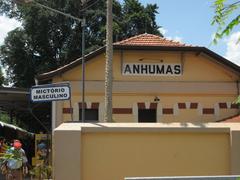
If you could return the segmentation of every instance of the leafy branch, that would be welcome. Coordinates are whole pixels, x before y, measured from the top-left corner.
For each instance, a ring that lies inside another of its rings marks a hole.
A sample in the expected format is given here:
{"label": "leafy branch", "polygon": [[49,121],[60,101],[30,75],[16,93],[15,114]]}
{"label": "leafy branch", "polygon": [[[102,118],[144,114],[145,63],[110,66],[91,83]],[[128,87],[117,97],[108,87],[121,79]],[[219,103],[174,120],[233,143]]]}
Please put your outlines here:
{"label": "leafy branch", "polygon": [[[223,38],[223,36],[227,35],[227,36],[232,32],[233,28],[239,25],[240,21],[240,14],[239,14],[231,20],[229,21],[231,22],[227,23],[226,22],[229,18],[240,6],[240,1],[237,1],[233,3],[226,5],[227,0],[215,0],[213,7],[215,8],[215,16],[214,16],[211,24],[214,25],[216,24],[217,26],[217,30],[214,37],[213,42],[215,44],[217,43],[219,39]],[[240,40],[240,36],[238,41],[239,42]]]}
{"label": "leafy branch", "polygon": [[239,104],[240,106],[240,96],[238,96],[238,97],[234,103]]}

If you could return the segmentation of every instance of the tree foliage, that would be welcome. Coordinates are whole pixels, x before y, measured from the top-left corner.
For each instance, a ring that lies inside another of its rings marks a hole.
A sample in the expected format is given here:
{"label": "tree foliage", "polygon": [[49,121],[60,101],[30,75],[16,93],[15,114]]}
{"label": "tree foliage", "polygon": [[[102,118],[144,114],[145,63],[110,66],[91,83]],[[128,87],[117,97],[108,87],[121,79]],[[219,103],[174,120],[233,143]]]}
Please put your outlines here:
{"label": "tree foliage", "polygon": [[240,96],[238,96],[235,103],[240,105]]}
{"label": "tree foliage", "polygon": [[0,87],[2,87],[4,85],[5,81],[5,80],[1,67],[0,68]]}
{"label": "tree foliage", "polygon": [[[229,21],[231,22],[226,23],[230,18],[236,11],[237,10],[239,10],[240,6],[240,1],[236,1],[229,3],[231,4],[225,4],[231,0],[215,0],[214,3],[215,11],[215,15],[212,22],[212,25],[217,24],[218,26],[217,31],[215,34],[215,36],[213,42],[216,44],[218,40],[222,38],[223,36],[227,35],[227,36],[232,32],[233,28],[238,26],[240,22],[240,14],[236,13],[238,14]],[[236,99],[235,103],[240,104],[240,96],[238,96],[237,101]],[[237,43],[239,43],[240,41],[240,36],[239,39]]]}
{"label": "tree foliage", "polygon": [[233,28],[238,26],[240,22],[240,14],[236,13],[236,17],[235,15],[232,19],[233,14],[238,10],[239,10],[240,5],[240,1],[231,1],[231,3],[229,4],[230,0],[215,0],[213,5],[215,9],[215,15],[213,18],[212,25],[217,25],[217,32],[215,33],[214,42],[215,43],[224,36],[226,35],[228,36],[233,29]]}
{"label": "tree foliage", "polygon": [[[34,76],[40,73],[55,69],[63,65],[72,61],[81,56],[81,23],[39,7],[33,3],[29,4],[20,3],[17,4],[9,0],[2,0],[0,3],[0,14],[4,14],[11,18],[17,19],[22,22],[22,26],[10,32],[6,38],[4,44],[0,49],[0,59],[4,67],[8,67],[7,72],[8,78],[14,86],[23,87],[31,87],[34,83]],[[161,35],[158,31],[159,27],[156,23],[155,18],[158,8],[156,4],[149,4],[145,7],[137,0],[126,0],[121,4],[115,0],[113,2],[113,40],[115,41],[124,39],[134,35],[146,32]],[[49,7],[53,8],[80,18],[85,15],[87,20],[86,37],[86,51],[89,52],[105,44],[106,22],[106,7],[105,0],[97,0],[89,7],[83,11],[81,1],[71,0],[36,0],[36,1]]]}

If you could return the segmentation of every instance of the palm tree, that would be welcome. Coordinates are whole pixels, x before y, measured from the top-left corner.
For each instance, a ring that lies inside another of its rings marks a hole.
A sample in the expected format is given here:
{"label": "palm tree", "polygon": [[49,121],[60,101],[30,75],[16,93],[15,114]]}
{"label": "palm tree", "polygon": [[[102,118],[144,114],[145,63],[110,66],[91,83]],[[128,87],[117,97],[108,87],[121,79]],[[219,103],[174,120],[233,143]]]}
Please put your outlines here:
{"label": "palm tree", "polygon": [[107,122],[112,122],[112,75],[112,61],[113,57],[112,34],[112,0],[107,0],[107,24],[106,29],[107,33],[106,34],[106,57],[105,76],[105,102],[104,121]]}

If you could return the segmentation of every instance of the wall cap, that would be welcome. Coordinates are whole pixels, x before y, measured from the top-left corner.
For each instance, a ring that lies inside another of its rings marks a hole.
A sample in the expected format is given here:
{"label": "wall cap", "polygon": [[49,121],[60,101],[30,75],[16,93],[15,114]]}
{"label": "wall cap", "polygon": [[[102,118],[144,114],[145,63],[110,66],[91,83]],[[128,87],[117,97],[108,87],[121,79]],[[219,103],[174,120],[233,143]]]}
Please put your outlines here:
{"label": "wall cap", "polygon": [[61,131],[72,131],[93,132],[186,132],[217,133],[228,133],[233,130],[240,130],[240,124],[236,123],[181,123],[84,123],[72,122],[68,122],[62,124],[54,130],[54,132]]}

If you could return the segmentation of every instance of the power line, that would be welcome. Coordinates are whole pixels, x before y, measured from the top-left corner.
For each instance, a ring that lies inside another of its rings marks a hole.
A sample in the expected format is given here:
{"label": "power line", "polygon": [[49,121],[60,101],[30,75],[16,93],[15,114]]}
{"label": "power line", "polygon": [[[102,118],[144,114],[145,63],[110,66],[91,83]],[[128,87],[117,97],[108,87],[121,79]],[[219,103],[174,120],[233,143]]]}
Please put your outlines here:
{"label": "power line", "polygon": [[86,8],[85,6],[84,8],[79,11],[82,12],[88,9],[93,6],[101,0],[91,0],[89,1],[85,4]]}

